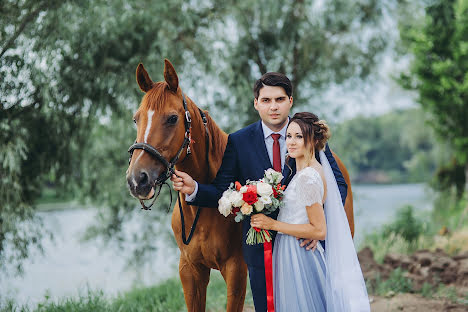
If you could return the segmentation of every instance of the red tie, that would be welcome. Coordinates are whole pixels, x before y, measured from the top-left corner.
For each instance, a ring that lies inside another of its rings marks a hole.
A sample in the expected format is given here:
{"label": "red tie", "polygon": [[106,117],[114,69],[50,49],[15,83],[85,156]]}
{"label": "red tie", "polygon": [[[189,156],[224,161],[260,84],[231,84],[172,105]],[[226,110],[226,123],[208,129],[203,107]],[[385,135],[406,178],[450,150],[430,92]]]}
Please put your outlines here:
{"label": "red tie", "polygon": [[274,141],[273,144],[273,169],[279,172],[281,172],[281,159],[280,148],[279,139],[281,135],[276,133],[270,134]]}

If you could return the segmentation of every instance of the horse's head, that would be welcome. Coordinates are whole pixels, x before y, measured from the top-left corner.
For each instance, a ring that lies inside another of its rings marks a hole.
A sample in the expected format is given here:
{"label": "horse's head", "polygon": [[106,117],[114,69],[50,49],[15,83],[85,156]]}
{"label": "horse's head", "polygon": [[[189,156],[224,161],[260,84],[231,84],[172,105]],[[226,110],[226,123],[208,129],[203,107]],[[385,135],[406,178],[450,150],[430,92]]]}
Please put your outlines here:
{"label": "horse's head", "polygon": [[139,64],[136,71],[136,79],[141,90],[145,92],[141,104],[134,117],[137,129],[137,136],[135,144],[130,148],[131,156],[126,178],[130,191],[134,197],[141,199],[148,199],[154,196],[156,186],[164,181],[169,174],[168,169],[171,165],[172,160],[175,163],[179,157],[182,159],[186,154],[186,148],[189,141],[190,117],[187,113],[185,100],[178,84],[178,77],[173,65],[165,59],[164,75],[165,81],[153,83],[143,65]]}

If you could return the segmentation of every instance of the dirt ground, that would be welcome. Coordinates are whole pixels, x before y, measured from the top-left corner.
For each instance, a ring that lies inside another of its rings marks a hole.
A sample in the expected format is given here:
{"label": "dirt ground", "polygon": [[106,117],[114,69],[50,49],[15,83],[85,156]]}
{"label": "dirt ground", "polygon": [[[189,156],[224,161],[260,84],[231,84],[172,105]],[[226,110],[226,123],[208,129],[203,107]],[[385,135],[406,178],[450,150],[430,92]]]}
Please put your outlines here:
{"label": "dirt ground", "polygon": [[406,293],[404,294],[398,294],[391,298],[386,298],[374,296],[370,296],[371,304],[371,310],[377,312],[390,312],[397,311],[420,312],[443,312],[447,311],[452,312],[468,312],[468,306],[458,305],[460,304],[454,304],[444,300],[428,299],[419,295]]}

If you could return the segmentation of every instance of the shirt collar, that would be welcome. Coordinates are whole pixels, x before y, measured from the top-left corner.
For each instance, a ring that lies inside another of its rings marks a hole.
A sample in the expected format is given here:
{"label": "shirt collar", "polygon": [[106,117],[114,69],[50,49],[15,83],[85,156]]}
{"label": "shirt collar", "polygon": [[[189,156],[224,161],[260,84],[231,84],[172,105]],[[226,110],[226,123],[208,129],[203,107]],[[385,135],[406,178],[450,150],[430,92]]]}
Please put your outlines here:
{"label": "shirt collar", "polygon": [[286,123],[286,124],[280,131],[276,132],[272,131],[263,121],[261,122],[264,135],[264,139],[265,139],[271,135],[271,134],[276,133],[280,134],[284,139],[286,135],[286,131],[287,129],[288,123]]}

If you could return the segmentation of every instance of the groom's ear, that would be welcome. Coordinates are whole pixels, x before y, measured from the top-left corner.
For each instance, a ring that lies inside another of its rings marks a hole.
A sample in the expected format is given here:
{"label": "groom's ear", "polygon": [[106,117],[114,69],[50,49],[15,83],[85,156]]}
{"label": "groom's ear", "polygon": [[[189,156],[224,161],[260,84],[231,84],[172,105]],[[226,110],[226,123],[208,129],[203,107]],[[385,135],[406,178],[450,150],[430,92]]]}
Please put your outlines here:
{"label": "groom's ear", "polygon": [[254,98],[254,107],[257,111],[258,109],[258,99],[256,98]]}

